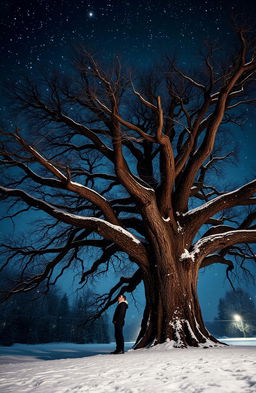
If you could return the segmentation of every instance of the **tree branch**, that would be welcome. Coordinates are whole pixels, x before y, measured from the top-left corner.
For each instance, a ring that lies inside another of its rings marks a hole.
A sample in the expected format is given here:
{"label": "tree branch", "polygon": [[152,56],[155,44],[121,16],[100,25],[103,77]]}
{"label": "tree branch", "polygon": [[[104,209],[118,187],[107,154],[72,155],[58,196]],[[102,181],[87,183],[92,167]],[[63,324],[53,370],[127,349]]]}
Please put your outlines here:
{"label": "tree branch", "polygon": [[221,249],[226,248],[234,244],[245,243],[256,243],[256,230],[242,230],[236,229],[238,230],[229,231],[224,233],[213,235],[208,236],[201,239],[194,245],[192,250],[189,254],[188,259],[190,258],[193,260],[195,257],[197,262],[198,268],[206,256],[216,251]]}
{"label": "tree branch", "polygon": [[241,50],[240,67],[234,67],[233,71],[228,81],[221,90],[209,125],[203,141],[195,154],[191,158],[189,161],[185,171],[179,184],[179,189],[183,189],[183,197],[177,200],[177,210],[182,212],[187,209],[190,190],[195,178],[197,172],[212,151],[214,146],[216,135],[225,113],[229,97],[236,85],[244,74],[248,71],[255,69],[256,65],[255,61],[244,63],[243,50]]}
{"label": "tree branch", "polygon": [[256,201],[252,197],[256,191],[256,180],[253,181],[233,191],[220,195],[206,203],[198,208],[193,209],[189,211],[183,215],[184,225],[189,226],[190,230],[191,240],[193,238],[201,226],[206,223],[209,219],[217,213],[225,209],[240,205],[255,204]]}
{"label": "tree branch", "polygon": [[63,222],[74,226],[88,229],[94,231],[109,240],[115,243],[124,251],[129,255],[137,260],[142,265],[147,265],[147,254],[145,249],[141,242],[133,235],[128,231],[120,226],[112,224],[99,218],[78,216],[59,209],[52,205],[32,196],[21,190],[17,189],[10,189],[0,186],[0,193],[7,195],[19,197],[21,199],[29,205],[41,210]]}
{"label": "tree branch", "polygon": [[[118,298],[121,294],[133,292],[136,288],[142,281],[142,269],[137,269],[132,277],[121,277],[118,283],[110,290],[108,294],[97,297],[96,304],[98,305],[98,309],[96,313],[92,316],[85,322],[89,322],[90,320],[94,320],[98,318],[111,306],[116,303]],[[115,296],[115,294],[118,290],[118,292]]]}

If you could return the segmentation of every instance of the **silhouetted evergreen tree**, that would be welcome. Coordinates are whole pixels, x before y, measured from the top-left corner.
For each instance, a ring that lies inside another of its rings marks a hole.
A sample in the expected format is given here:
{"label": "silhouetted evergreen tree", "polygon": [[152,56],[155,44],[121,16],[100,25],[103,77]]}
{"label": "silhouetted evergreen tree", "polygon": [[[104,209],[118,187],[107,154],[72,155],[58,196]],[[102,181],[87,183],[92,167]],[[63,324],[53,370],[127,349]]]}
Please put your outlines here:
{"label": "silhouetted evergreen tree", "polygon": [[70,341],[71,320],[71,313],[68,299],[67,294],[64,294],[60,300],[58,310],[57,320],[56,333],[57,337],[57,341],[66,342]]}
{"label": "silhouetted evergreen tree", "polygon": [[107,319],[106,315],[103,315],[92,324],[93,325],[93,329],[95,332],[96,333],[93,338],[93,342],[108,343],[109,341],[109,336]]}
{"label": "silhouetted evergreen tree", "polygon": [[88,290],[78,297],[74,303],[73,312],[73,338],[74,342],[81,343],[95,343],[93,342],[105,343],[109,342],[109,338],[108,323],[106,316],[102,316],[95,321],[87,322],[91,315],[95,313],[95,311],[91,305],[92,301],[93,293]]}
{"label": "silhouetted evergreen tree", "polygon": [[71,337],[73,342],[78,343],[84,343],[85,341],[85,328],[83,324],[83,318],[84,320],[86,314],[84,302],[83,298],[80,295],[75,301],[73,307],[72,322],[72,326]]}

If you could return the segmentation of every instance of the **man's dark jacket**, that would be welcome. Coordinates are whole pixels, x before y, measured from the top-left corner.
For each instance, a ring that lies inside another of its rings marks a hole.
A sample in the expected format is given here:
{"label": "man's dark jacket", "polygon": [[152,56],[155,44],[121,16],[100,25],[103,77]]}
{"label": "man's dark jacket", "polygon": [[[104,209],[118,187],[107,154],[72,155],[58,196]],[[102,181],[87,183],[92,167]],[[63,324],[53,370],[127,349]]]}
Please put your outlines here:
{"label": "man's dark jacket", "polygon": [[113,323],[116,324],[120,325],[124,325],[124,322],[126,311],[128,307],[128,303],[125,301],[123,301],[118,304],[114,313],[113,319]]}

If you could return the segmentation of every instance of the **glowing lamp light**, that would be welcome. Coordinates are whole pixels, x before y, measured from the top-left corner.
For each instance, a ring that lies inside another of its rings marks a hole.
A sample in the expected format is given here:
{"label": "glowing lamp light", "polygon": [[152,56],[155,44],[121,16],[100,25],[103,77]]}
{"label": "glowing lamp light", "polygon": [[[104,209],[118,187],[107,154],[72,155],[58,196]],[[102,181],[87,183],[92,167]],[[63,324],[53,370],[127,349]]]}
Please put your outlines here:
{"label": "glowing lamp light", "polygon": [[234,320],[238,322],[242,320],[242,317],[238,314],[234,314],[233,319],[234,317]]}

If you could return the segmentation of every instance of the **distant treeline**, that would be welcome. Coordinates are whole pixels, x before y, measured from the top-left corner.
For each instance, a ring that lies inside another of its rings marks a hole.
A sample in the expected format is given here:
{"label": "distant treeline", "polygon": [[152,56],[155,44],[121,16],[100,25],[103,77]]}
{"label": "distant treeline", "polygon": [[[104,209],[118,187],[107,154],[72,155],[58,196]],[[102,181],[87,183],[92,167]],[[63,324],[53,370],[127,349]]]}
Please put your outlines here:
{"label": "distant treeline", "polygon": [[0,305],[0,345],[11,345],[14,343],[25,343],[34,344],[38,343],[59,342],[90,343],[96,342],[105,343],[109,342],[108,322],[106,316],[88,324],[83,324],[94,311],[90,304],[93,295],[89,291],[80,296],[71,304],[66,294],[61,294],[56,288],[44,295],[38,296],[37,292],[26,294],[22,293],[14,296]]}

